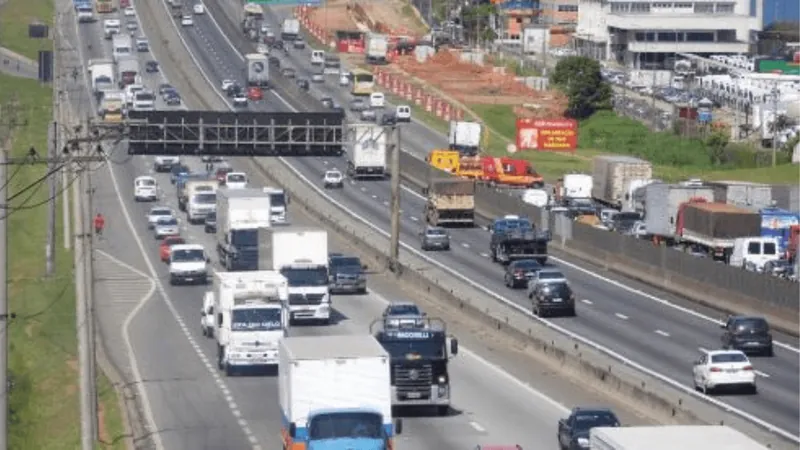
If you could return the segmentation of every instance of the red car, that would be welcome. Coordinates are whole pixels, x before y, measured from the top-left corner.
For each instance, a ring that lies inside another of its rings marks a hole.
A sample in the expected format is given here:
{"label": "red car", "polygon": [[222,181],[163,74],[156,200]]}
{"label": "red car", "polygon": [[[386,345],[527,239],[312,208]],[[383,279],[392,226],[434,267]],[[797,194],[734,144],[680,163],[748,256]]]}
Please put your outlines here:
{"label": "red car", "polygon": [[171,246],[175,245],[186,244],[185,240],[179,236],[167,236],[161,241],[159,249],[160,258],[162,262],[166,263],[170,261],[170,256]]}
{"label": "red car", "polygon": [[120,0],[119,2],[121,10],[127,8],[131,6],[131,4],[130,0]]}
{"label": "red car", "polygon": [[262,100],[263,98],[263,92],[261,88],[257,87],[253,86],[255,87],[250,87],[248,90],[248,99],[251,101],[255,101]]}
{"label": "red car", "polygon": [[221,184],[219,185],[225,185],[226,177],[227,174],[233,171],[233,167],[222,167],[217,169],[215,176],[216,180]]}

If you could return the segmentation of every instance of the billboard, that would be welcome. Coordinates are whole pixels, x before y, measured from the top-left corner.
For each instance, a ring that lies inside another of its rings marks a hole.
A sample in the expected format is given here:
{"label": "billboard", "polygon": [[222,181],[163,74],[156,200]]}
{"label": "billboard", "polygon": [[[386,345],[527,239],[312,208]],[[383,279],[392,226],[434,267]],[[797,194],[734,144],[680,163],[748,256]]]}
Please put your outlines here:
{"label": "billboard", "polygon": [[800,53],[794,55],[794,60],[770,59],[764,59],[756,60],[756,71],[760,73],[774,73],[786,75],[800,75]]}
{"label": "billboard", "polygon": [[555,151],[566,151],[573,152],[577,147],[577,139],[578,125],[576,120],[570,119],[546,119],[518,118],[516,124],[516,145],[518,150]]}

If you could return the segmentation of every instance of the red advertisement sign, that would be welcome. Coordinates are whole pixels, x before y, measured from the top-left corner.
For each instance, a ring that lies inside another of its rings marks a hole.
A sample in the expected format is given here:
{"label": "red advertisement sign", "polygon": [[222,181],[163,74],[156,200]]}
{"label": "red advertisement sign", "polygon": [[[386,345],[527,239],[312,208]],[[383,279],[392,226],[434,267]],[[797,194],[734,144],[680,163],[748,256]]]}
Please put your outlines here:
{"label": "red advertisement sign", "polygon": [[341,53],[365,53],[365,45],[363,39],[341,39],[337,41],[337,51]]}
{"label": "red advertisement sign", "polygon": [[556,151],[564,151],[573,152],[577,147],[577,141],[578,125],[576,120],[570,119],[544,119],[518,118],[516,124],[516,142],[517,150]]}

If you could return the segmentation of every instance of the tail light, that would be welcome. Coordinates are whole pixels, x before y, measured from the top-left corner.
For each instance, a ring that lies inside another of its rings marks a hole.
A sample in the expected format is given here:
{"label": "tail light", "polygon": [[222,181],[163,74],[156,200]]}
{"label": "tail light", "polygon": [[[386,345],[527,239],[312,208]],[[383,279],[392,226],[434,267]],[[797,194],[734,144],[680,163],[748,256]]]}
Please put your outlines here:
{"label": "tail light", "polygon": [[741,370],[746,371],[752,371],[754,370],[753,366],[749,365],[748,366],[744,366]]}
{"label": "tail light", "polygon": [[721,369],[717,367],[711,367],[710,370],[710,372],[722,372],[722,369]]}

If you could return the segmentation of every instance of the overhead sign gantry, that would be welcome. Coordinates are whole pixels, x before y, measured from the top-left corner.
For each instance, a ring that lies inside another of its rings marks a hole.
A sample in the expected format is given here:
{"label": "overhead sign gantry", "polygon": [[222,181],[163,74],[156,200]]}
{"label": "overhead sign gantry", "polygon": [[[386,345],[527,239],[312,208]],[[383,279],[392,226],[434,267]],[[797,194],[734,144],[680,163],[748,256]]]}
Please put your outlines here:
{"label": "overhead sign gantry", "polygon": [[252,156],[329,156],[340,155],[344,152],[346,120],[343,112],[311,112],[305,113],[190,111],[131,111],[123,125],[128,143],[128,153],[132,155],[187,155]]}

